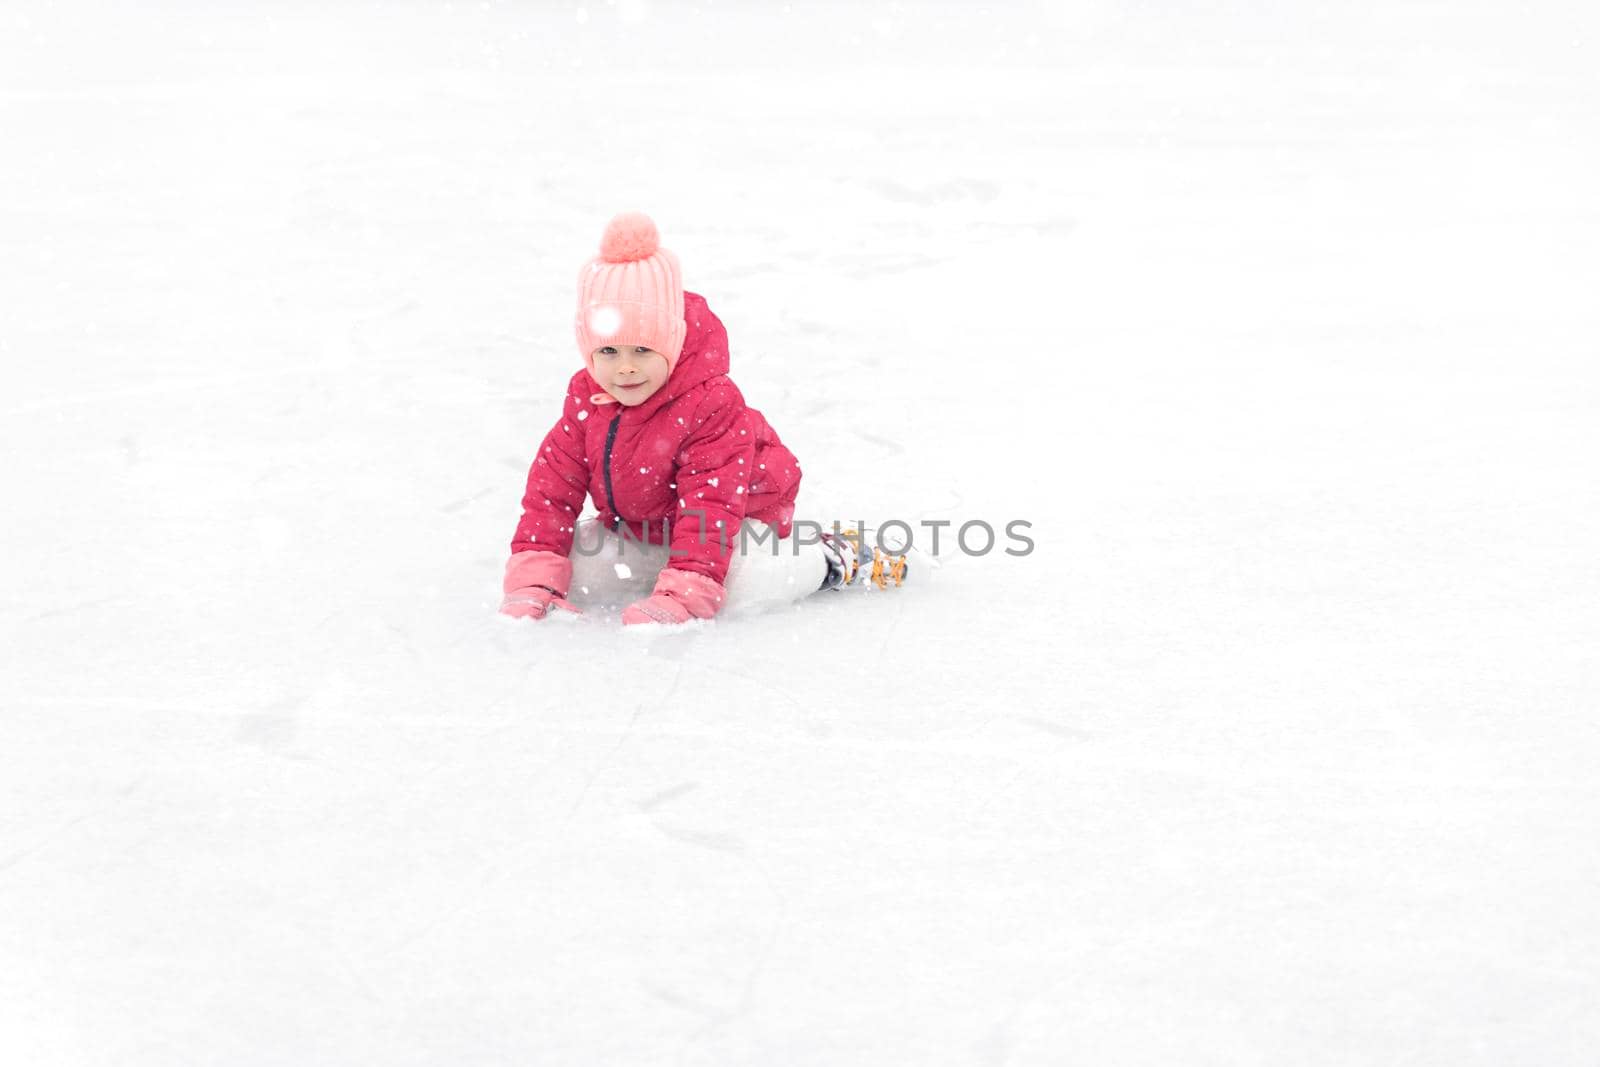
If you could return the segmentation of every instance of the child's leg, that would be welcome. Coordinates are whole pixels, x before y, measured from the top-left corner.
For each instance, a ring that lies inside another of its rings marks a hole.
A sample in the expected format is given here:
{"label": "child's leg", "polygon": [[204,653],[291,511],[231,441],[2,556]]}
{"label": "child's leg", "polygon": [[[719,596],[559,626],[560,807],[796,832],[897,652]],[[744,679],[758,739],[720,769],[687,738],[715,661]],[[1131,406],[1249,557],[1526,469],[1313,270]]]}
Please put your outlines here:
{"label": "child's leg", "polygon": [[[794,530],[788,538],[779,540],[774,529],[755,520],[746,520],[742,553],[738,543],[731,544],[732,556],[724,586],[728,595],[723,613],[757,612],[798,601],[820,590],[829,575],[829,556],[820,543],[797,543]],[[659,571],[670,562],[667,546],[640,544],[605,528],[594,516],[579,522],[572,553],[573,576],[568,598],[580,607],[619,610],[630,602],[650,595]]]}
{"label": "child's leg", "polygon": [[828,558],[820,544],[812,543],[797,544],[793,529],[789,538],[777,539],[775,530],[755,520],[746,520],[741,548],[736,544],[725,584],[728,599],[722,611],[733,613],[765,610],[803,599],[820,589],[829,573]]}
{"label": "child's leg", "polygon": [[668,559],[667,546],[642,544],[634,539],[624,539],[617,533],[606,528],[596,516],[579,521],[570,558],[573,565],[573,575],[568,599],[582,608],[594,607],[617,610],[629,603],[650,595],[657,575]]}

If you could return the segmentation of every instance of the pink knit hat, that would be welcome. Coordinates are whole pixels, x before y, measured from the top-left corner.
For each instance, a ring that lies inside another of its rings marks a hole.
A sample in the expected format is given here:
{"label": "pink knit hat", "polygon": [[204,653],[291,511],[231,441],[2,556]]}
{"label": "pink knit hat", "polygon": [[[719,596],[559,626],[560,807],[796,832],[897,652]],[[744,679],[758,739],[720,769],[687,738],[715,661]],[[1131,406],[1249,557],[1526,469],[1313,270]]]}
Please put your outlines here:
{"label": "pink knit hat", "polygon": [[578,345],[586,366],[593,372],[592,353],[604,345],[649,347],[665,356],[671,370],[680,356],[686,332],[681,268],[675,254],[660,246],[657,228],[648,216],[637,211],[616,215],[607,226],[600,245],[600,255],[584,265],[579,274],[579,301],[575,324]]}

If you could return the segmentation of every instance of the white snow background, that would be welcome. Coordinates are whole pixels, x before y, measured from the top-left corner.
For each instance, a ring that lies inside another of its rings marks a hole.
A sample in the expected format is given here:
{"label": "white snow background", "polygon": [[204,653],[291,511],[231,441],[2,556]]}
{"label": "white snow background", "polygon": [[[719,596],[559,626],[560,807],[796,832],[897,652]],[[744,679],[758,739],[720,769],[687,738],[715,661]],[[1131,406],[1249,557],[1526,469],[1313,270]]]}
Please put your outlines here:
{"label": "white snow background", "polygon": [[[1600,618],[1598,16],[1584,3],[738,5],[8,5],[0,13],[0,559],[0,1061],[7,1065],[496,1065],[1595,1064],[1600,1053]],[[626,639],[598,600],[579,626],[506,625],[492,616],[527,467],[575,366],[574,279],[612,213],[646,210],[731,333],[734,378],[803,461],[802,516],[1033,522],[1033,555],[953,555],[894,595],[832,596],[650,643]]]}

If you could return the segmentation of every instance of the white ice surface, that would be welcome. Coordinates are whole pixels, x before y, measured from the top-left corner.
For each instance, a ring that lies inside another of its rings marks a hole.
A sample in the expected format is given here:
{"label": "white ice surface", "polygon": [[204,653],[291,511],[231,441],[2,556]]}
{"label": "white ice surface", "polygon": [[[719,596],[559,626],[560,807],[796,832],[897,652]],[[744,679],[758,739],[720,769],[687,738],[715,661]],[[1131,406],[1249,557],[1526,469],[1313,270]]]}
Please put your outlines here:
{"label": "white ice surface", "polygon": [[[614,5],[6,6],[0,37],[0,1064],[54,1067],[523,1065],[1592,1064],[1600,1045],[1600,566],[1598,24],[1592,4],[1284,3],[740,7],[619,1]],[[1033,522],[1034,555],[961,557],[895,596],[831,597],[698,633],[627,642],[603,609],[574,626],[503,625],[491,615],[527,465],[577,361],[570,326],[576,272],[612,212],[646,209],[731,332],[735,379],[803,460],[802,515]]]}

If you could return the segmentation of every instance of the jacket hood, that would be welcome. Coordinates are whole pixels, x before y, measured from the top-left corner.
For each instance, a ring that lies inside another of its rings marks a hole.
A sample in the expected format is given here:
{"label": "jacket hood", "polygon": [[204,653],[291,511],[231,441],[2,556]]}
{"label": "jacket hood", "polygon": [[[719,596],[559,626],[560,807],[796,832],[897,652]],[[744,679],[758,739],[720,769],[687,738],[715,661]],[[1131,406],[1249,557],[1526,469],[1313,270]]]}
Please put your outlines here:
{"label": "jacket hood", "polygon": [[[684,296],[685,337],[681,353],[666,383],[646,401],[632,410],[652,411],[709,379],[729,374],[730,360],[727,333],[719,318],[710,309],[704,297],[686,290]],[[598,405],[617,403],[586,370],[581,372],[595,389],[589,400]]]}

